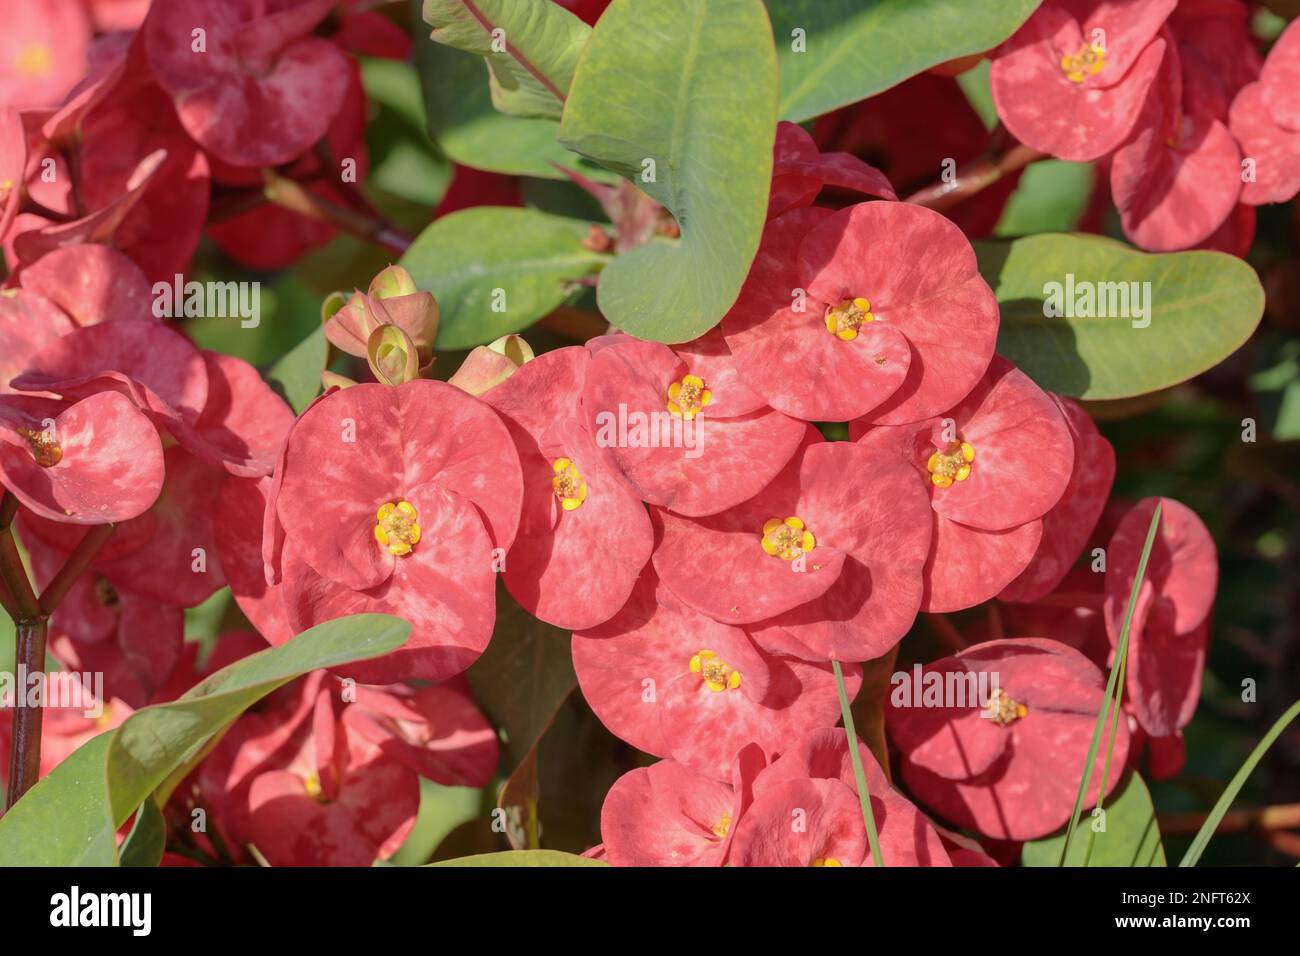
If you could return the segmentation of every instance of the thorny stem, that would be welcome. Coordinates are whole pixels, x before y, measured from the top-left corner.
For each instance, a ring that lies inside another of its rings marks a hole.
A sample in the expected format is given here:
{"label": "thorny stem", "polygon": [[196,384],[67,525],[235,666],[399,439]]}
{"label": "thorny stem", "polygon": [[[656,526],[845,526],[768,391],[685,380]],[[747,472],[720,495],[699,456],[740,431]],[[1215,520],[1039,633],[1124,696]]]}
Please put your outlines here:
{"label": "thorny stem", "polygon": [[357,210],[338,206],[304,188],[299,182],[282,176],[273,169],[265,169],[263,193],[268,201],[301,215],[327,222],[400,255],[411,245],[411,238],[379,218]]}
{"label": "thorny stem", "polygon": [[[49,616],[79,576],[89,565],[113,530],[113,525],[96,526],[90,530],[45,591],[38,598],[11,531],[18,504],[17,499],[6,491],[0,499],[0,578],[3,582],[4,608],[15,623],[16,635],[14,675],[29,675],[44,672]],[[12,807],[39,778],[43,712],[41,696],[30,707],[25,699],[26,683],[21,679],[16,687],[5,808]]]}

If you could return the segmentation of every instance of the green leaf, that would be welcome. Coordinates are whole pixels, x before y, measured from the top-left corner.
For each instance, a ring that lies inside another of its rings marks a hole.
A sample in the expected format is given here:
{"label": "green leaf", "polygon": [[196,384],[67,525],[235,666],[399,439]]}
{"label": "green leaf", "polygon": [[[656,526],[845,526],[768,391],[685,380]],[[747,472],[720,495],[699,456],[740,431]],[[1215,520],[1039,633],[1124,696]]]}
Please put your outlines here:
{"label": "green leaf", "polygon": [[337,619],[309,629],[283,645],[247,657],[210,676],[174,702],[146,707],[132,714],[118,729],[93,739],[37,784],[0,821],[0,864],[55,865],[112,865],[118,862],[114,834],[153,791],[198,757],[214,737],[265,695],[307,672],[379,656],[400,647],[410,634],[410,624],[391,616],[366,614]]}
{"label": "green leaf", "polygon": [[[1066,866],[1082,866],[1090,837],[1092,841],[1092,850],[1087,865],[1093,867],[1158,867],[1167,865],[1164,851],[1149,791],[1140,775],[1130,771],[1112,794],[1110,802],[1104,811],[1105,831],[1097,832],[1092,829],[1094,822],[1091,818],[1081,819],[1076,826],[1069,856],[1065,861]],[[1052,836],[1024,843],[1021,864],[1028,867],[1055,867],[1060,861],[1066,835],[1063,830]]]}
{"label": "green leaf", "polygon": [[120,850],[120,865],[124,867],[155,867],[159,865],[165,852],[166,836],[166,824],[157,803],[152,800],[146,800],[138,809],[132,828]]}
{"label": "green leaf", "polygon": [[551,0],[424,0],[423,19],[433,27],[432,40],[484,58],[491,78],[491,99],[497,110],[517,116],[559,119],[581,50],[592,30],[580,19]]}
{"label": "green leaf", "polygon": [[275,363],[265,374],[268,383],[284,398],[297,414],[301,414],[321,391],[321,374],[326,367],[328,344],[322,326],[312,332]]}
{"label": "green leaf", "polygon": [[885,862],[880,846],[867,781],[858,746],[858,737],[855,730],[852,712],[846,689],[841,666],[838,660],[831,659],[845,732],[865,829],[873,862],[876,867],[885,867]]}
{"label": "green leaf", "polygon": [[582,246],[588,224],[526,209],[498,207],[473,207],[440,218],[422,231],[399,262],[410,271],[420,289],[434,293],[441,315],[436,345],[439,350],[463,349],[490,342],[502,335],[524,329],[566,300],[574,281],[592,272],[607,258]]}
{"label": "green leaf", "polygon": [[1296,700],[1286,712],[1282,714],[1254,749],[1229,783],[1209,814],[1180,862],[1178,867],[1192,867],[1196,865],[1222,819],[1247,780],[1267,751],[1283,732],[1300,713],[1300,700]]}
{"label": "green leaf", "polygon": [[617,257],[604,270],[598,288],[598,306],[613,325],[634,335],[663,342],[682,342],[695,338],[716,324],[735,300],[756,251],[765,218],[775,132],[776,66],[769,22],[760,0],[659,0],[652,4],[613,0],[581,55],[561,124],[560,142],[627,178],[675,215],[682,236],[679,241],[654,241]]}
{"label": "green leaf", "polygon": [[84,744],[32,787],[0,820],[0,866],[114,866],[117,862],[115,827],[109,817],[107,781],[104,770],[106,756],[113,732],[105,732]]}
{"label": "green leaf", "polygon": [[[1249,338],[1263,315],[1264,293],[1254,269],[1240,259],[1220,252],[1196,251],[1165,254],[1143,254],[1117,241],[1095,236],[1047,234],[1005,242],[975,243],[981,273],[995,292],[1002,312],[997,351],[1017,364],[1043,388],[1078,399],[1119,399],[1149,393],[1187,380],[1221,362]],[[1081,316],[1084,294],[1094,299],[1093,312],[1105,311],[1109,318]],[[1057,303],[1074,307],[1075,317],[1044,315]]]}
{"label": "green leaf", "polygon": [[560,851],[540,850],[527,850],[504,851],[435,862],[427,865],[431,867],[601,867],[609,865],[603,861],[591,859]]}
{"label": "green leaf", "polygon": [[768,0],[780,63],[781,89],[780,116],[799,122],[871,96],[942,62],[991,49],[1012,34],[1036,8],[1042,0]]}
{"label": "green leaf", "polygon": [[1076,226],[1084,211],[1091,190],[1094,174],[1092,164],[1044,160],[1032,164],[1025,169],[996,227],[996,235],[1010,237],[1040,233],[1068,231]]}

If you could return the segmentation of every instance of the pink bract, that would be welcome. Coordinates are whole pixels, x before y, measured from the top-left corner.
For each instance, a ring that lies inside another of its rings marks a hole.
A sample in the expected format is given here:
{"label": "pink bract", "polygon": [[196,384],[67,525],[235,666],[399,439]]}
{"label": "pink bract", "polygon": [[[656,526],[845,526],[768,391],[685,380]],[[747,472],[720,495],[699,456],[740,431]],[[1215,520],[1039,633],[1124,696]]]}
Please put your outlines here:
{"label": "pink bract", "polygon": [[[487,406],[446,383],[417,380],[397,388],[367,383],[331,393],[304,412],[288,435],[268,510],[285,535],[278,560],[288,621],[294,632],[349,613],[390,612],[411,621],[414,629],[406,647],[382,658],[346,668],[347,675],[372,684],[412,678],[440,679],[464,670],[486,648],[494,621],[494,549],[507,550],[515,537],[521,491],[518,460],[507,430]],[[380,542],[376,530],[383,528],[394,536]],[[403,502],[408,510],[385,521]]]}
{"label": "pink bract", "polygon": [[774,148],[773,177],[769,199],[768,218],[772,219],[793,209],[812,205],[824,187],[832,187],[889,200],[897,200],[897,196],[886,175],[848,152],[821,152],[810,134],[797,124],[783,121],[778,124]]}
{"label": "pink bract", "polygon": [[1294,104],[1296,77],[1300,75],[1300,26],[1293,22],[1283,33],[1264,62],[1260,80],[1241,89],[1232,103],[1229,122],[1232,134],[1240,144],[1243,156],[1252,161],[1253,176],[1244,182],[1241,201],[1253,205],[1288,201],[1300,190],[1300,111]]}
{"label": "pink bract", "polygon": [[42,0],[38,4],[25,5],[21,10],[7,9],[5,28],[0,35],[0,107],[24,108],[54,106],[72,88],[85,71],[87,52],[93,32],[82,0]]}
{"label": "pink bract", "polygon": [[[333,6],[332,0],[307,0],[269,12],[232,0],[177,0],[154,5],[142,29],[149,63],[160,84],[172,96],[183,127],[201,146],[226,162],[239,166],[275,166],[293,159],[322,137],[341,106],[347,85],[348,61],[333,43],[310,34]],[[206,53],[195,53],[193,30],[205,29]]]}
{"label": "pink bract", "polygon": [[[507,557],[504,580],[512,596],[530,613],[561,628],[580,631],[610,619],[625,603],[651,554],[653,533],[645,507],[588,431],[582,406],[591,354],[586,348],[570,347],[548,352],[524,364],[518,371],[482,396],[502,417],[517,448],[523,472],[524,488],[519,534]],[[564,506],[562,494],[577,505]]]}
{"label": "pink bract", "polygon": [[[648,503],[668,508],[679,514],[695,516],[716,513],[752,497],[775,476],[795,452],[805,432],[805,424],[762,405],[751,407],[752,393],[747,389],[728,389],[727,382],[707,373],[726,360],[715,356],[712,363],[695,361],[690,353],[676,354],[666,346],[629,339],[599,350],[588,365],[583,400],[589,428],[629,485]],[[673,386],[706,389],[709,404],[669,411]],[[703,380],[703,386],[682,385],[689,374]]]}
{"label": "pink bract", "polygon": [[[803,448],[768,486],[751,500],[715,516],[692,520],[661,511],[663,536],[653,561],[663,582],[685,604],[717,620],[733,624],[756,624],[751,636],[767,650],[814,660],[860,661],[881,655],[900,639],[914,620],[921,594],[920,570],[929,546],[930,533],[924,489],[903,460],[846,442],[823,442],[811,425]],[[812,536],[813,547],[787,559],[764,550],[765,527],[772,520],[798,519]]]}
{"label": "pink bract", "polygon": [[[731,776],[735,754],[748,742],[757,742],[769,753],[778,753],[788,741],[820,727],[832,727],[840,716],[838,699],[830,666],[765,653],[742,629],[719,623],[682,605],[647,568],[622,611],[597,628],[573,633],[573,662],[584,696],[599,718],[613,733],[645,752],[672,758],[691,770],[724,781]],[[846,683],[851,697],[860,687],[861,672],[852,665],[846,669]]]}
{"label": "pink bract", "polygon": [[[911,687],[911,701],[901,701],[902,686],[894,688],[886,714],[889,735],[901,750],[901,778],[920,802],[951,823],[997,839],[1027,840],[1049,835],[1069,821],[1103,694],[1104,677],[1097,667],[1072,648],[1051,640],[1023,638],[982,643],[924,667],[923,674],[939,674],[938,702],[925,701],[922,687]],[[1107,754],[1104,739],[1093,769],[1087,805],[1095,803]],[[1121,766],[1128,753],[1128,730],[1122,720],[1114,748],[1114,762]],[[1106,792],[1115,787],[1119,774],[1111,773]]]}
{"label": "pink bract", "polygon": [[1166,51],[1166,41],[1156,36],[1177,0],[1046,0],[1021,28],[995,52],[989,77],[999,117],[1018,140],[1035,149],[1069,161],[1088,162],[1112,151],[1128,137]]}

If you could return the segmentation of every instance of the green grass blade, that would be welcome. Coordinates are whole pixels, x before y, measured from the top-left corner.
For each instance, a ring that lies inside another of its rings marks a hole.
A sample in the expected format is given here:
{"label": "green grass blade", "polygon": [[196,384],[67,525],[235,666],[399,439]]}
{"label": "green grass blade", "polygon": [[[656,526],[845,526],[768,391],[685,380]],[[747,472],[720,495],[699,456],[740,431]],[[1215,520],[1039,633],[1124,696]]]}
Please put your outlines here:
{"label": "green grass blade", "polygon": [[1226,812],[1265,753],[1287,727],[1300,713],[1300,700],[1297,700],[1276,722],[1255,748],[1229,783],[1211,811],[1180,862],[1179,867],[1192,867],[1196,865]]}
{"label": "green grass blade", "polygon": [[1151,521],[1129,598],[1122,630],[1112,665],[1103,700],[1095,725],[1081,779],[1058,865],[1063,866],[1068,854],[1090,785],[1093,769],[1100,744],[1100,738],[1110,712],[1112,701],[1116,700],[1116,688],[1127,657],[1131,624],[1140,589],[1157,532],[1163,506],[1157,502]]}
{"label": "green grass blade", "polygon": [[[1112,763],[1115,742],[1117,736],[1119,719],[1122,712],[1122,703],[1126,684],[1127,652],[1120,662],[1120,668],[1116,688],[1116,696],[1114,705],[1110,710],[1111,717],[1106,759],[1103,768],[1096,807],[1104,811],[1104,804]],[[1096,830],[1090,827],[1082,865],[1089,867],[1095,839]]]}
{"label": "green grass blade", "polygon": [[856,783],[871,854],[875,865],[881,867],[885,866],[879,843],[867,782],[858,747],[857,737],[841,667],[838,661],[832,660],[833,669]]}

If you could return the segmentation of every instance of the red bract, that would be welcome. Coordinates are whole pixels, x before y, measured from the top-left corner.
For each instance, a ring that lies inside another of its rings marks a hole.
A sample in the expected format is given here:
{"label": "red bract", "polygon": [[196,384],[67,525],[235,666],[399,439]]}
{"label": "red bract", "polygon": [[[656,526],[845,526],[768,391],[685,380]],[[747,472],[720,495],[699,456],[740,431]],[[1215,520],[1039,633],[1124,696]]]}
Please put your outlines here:
{"label": "red bract", "polygon": [[726,861],[736,827],[752,800],[752,781],[765,764],[762,748],[750,743],[736,754],[730,784],[696,773],[670,758],[623,775],[610,788],[601,811],[601,831],[605,858],[614,866],[722,866]]}
{"label": "red bract", "polygon": [[0,351],[0,394],[10,394],[17,391],[9,383],[26,369],[31,358],[74,328],[73,323],[52,303],[43,297],[20,290],[0,290],[0,336],[6,347]]}
{"label": "red bract", "polygon": [[154,426],[126,398],[114,393],[99,393],[70,404],[42,398],[16,395],[0,397],[0,480],[27,508],[48,519],[82,525],[104,524],[129,520],[146,511],[158,497],[163,484],[163,450]]}
{"label": "red bract", "polygon": [[[827,728],[802,737],[753,781],[754,802],[738,825],[730,861],[735,866],[858,866],[872,863],[845,731]],[[859,740],[858,747],[866,778],[882,856],[887,866],[950,866],[938,832],[909,801],[892,788],[870,751]]]}
{"label": "red bract", "polygon": [[897,196],[885,175],[852,154],[843,152],[822,153],[813,139],[803,128],[793,123],[783,121],[778,124],[774,148],[773,175],[769,199],[768,218],[772,219],[793,209],[812,205],[824,187],[831,187],[895,201]]}
{"label": "red bract", "polygon": [[27,139],[20,113],[11,108],[0,106],[0,237],[6,236],[10,226],[20,207],[22,196],[22,185],[25,178],[27,155]]}
{"label": "red bract", "polygon": [[236,603],[256,629],[273,644],[281,644],[295,635],[284,606],[282,584],[268,582],[263,555],[263,523],[267,514],[272,482],[272,478],[250,479],[231,475],[222,485],[214,526],[219,558]]}
{"label": "red bract", "polygon": [[20,109],[55,105],[86,70],[86,59],[92,31],[82,0],[42,0],[38,3],[24,5],[21,10],[7,9],[5,28],[0,34],[0,107],[9,106]]}
{"label": "red bract", "polygon": [[[1224,223],[1235,208],[1242,188],[1239,150],[1236,142],[1222,121],[1185,98],[1180,54],[1172,33],[1167,28],[1161,32],[1168,46],[1155,82],[1150,86],[1132,137],[1115,152],[1110,171],[1111,189],[1126,236],[1143,248],[1158,251],[1184,249],[1206,240]],[[1200,71],[1205,67],[1198,63],[1193,69]]]}
{"label": "red bract", "polygon": [[[910,701],[901,699],[901,687],[894,688],[886,713],[889,736],[899,746],[901,778],[921,803],[952,823],[997,839],[1030,840],[1050,834],[1069,821],[1103,695],[1104,679],[1098,668],[1076,651],[1058,642],[1031,637],[982,643],[924,667],[921,687],[911,687]],[[1086,806],[1095,803],[1106,757],[1106,739],[1095,760]],[[1121,720],[1114,748],[1114,766],[1122,766],[1129,748],[1126,724]],[[934,701],[923,692],[930,674],[936,675]],[[1112,769],[1106,792],[1113,790],[1120,775]]]}
{"label": "red bract", "polygon": [[1000,117],[1014,136],[1030,147],[1065,160],[1086,162],[1103,156],[1119,146],[1130,134],[1167,48],[1166,41],[1156,36],[1178,0],[1046,0],[1021,28],[994,53],[990,77],[993,96]]}
{"label": "red bract", "polygon": [[[996,595],[1027,567],[1042,539],[1042,517],[1063,497],[1072,473],[1074,443],[1058,404],[1004,358],[995,357],[983,379],[961,403],[937,418],[904,427],[868,429],[859,441],[878,455],[894,454],[913,467],[927,490],[934,513],[934,532],[926,565],[923,611],[950,611],[972,606]],[[861,424],[856,422],[850,434],[860,433]]]}
{"label": "red bract", "polygon": [[662,511],[663,539],[654,556],[655,571],[683,603],[721,622],[754,625],[753,638],[769,651],[814,660],[861,661],[881,655],[896,643],[913,623],[921,596],[920,572],[929,546],[930,531],[924,490],[907,464],[898,458],[846,442],[824,442],[810,425],[804,446],[776,478],[751,500],[714,516],[693,520]]}
{"label": "red bract", "polygon": [[225,162],[238,166],[276,166],[294,159],[323,136],[342,105],[348,82],[349,62],[333,43],[310,33],[328,15],[334,0],[305,0],[270,11],[233,0],[174,0],[154,4],[142,28],[149,65],[158,81],[174,101],[182,126],[201,146]]}
{"label": "red bract", "polygon": [[272,564],[270,581],[282,580],[285,611],[293,632],[349,613],[388,612],[411,621],[414,632],[405,647],[382,658],[345,668],[348,676],[379,684],[412,678],[438,679],[463,671],[487,646],[494,620],[494,569],[516,535],[521,491],[518,458],[505,428],[487,406],[446,383],[417,380],[397,388],[367,383],[331,393],[306,410],[288,434],[267,512],[284,541]]}
{"label": "red bract", "polygon": [[1246,159],[1252,161],[1252,176],[1246,178],[1242,190],[1242,201],[1253,206],[1286,201],[1300,192],[1300,111],[1295,104],[1295,92],[1300,79],[1300,24],[1293,21],[1282,34],[1265,60],[1259,81],[1243,87],[1233,101],[1230,112],[1230,127]]}
{"label": "red bract", "polygon": [[128,319],[157,320],[153,312],[151,288],[145,275],[131,258],[111,247],[99,245],[79,244],[53,250],[22,270],[18,279],[24,291],[41,296],[61,309],[76,326],[83,327],[107,321]]}
{"label": "red bract", "polygon": [[1042,518],[1042,533],[1039,547],[1025,570],[997,596],[1003,601],[1034,602],[1055,589],[1066,576],[1095,528],[1105,506],[1115,477],[1115,452],[1088,415],[1076,402],[1051,395],[1060,409],[1073,441],[1073,463],[1069,482],[1059,500]]}
{"label": "red bract", "polygon": [[[114,585],[110,579],[92,568],[77,579],[52,615],[49,624],[49,649],[65,670],[83,673],[103,673],[105,692],[137,709],[153,702],[181,661],[184,626],[183,609]],[[69,556],[54,550],[30,535],[25,540],[31,553],[37,585],[44,589]]]}
{"label": "red bract", "polygon": [[806,420],[845,420],[867,414],[880,423],[898,424],[921,419],[955,403],[976,383],[992,356],[998,325],[997,302],[979,274],[973,251],[957,227],[932,210],[901,203],[877,202],[856,205],[832,214],[818,209],[798,210],[770,222],[744,288],[722,324],[727,343],[748,384],[778,410]]}
{"label": "red bract", "polygon": [[[585,698],[610,731],[645,752],[676,760],[691,770],[721,780],[729,779],[737,751],[752,740],[771,753],[779,753],[788,741],[816,728],[833,726],[839,716],[838,699],[830,666],[765,653],[741,628],[724,625],[682,605],[647,568],[624,608],[608,622],[589,630],[573,633],[573,662]],[[860,671],[851,665],[845,676],[851,697],[860,685]]]}
{"label": "red bract", "polygon": [[[876,164],[904,196],[933,183],[943,170],[945,161],[954,162],[957,169],[978,158],[988,147],[989,132],[955,79],[926,73],[911,78],[875,96],[818,118],[812,131],[820,148],[842,150]],[[971,238],[983,237],[993,230],[1021,175],[1017,172],[1003,178],[944,213]]]}
{"label": "red bract", "polygon": [[1127,664],[1127,696],[1140,726],[1154,738],[1177,736],[1190,720],[1198,702],[1208,640],[1208,621],[1216,589],[1218,573],[1216,549],[1207,529],[1193,511],[1175,500],[1165,498],[1142,500],[1120,519],[1107,550],[1105,621],[1112,645],[1118,645],[1137,568],[1155,506],[1161,504],[1161,521],[1138,596],[1130,631]]}
{"label": "red bract", "polygon": [[[583,402],[589,428],[599,446],[606,449],[620,473],[644,501],[687,515],[704,515],[720,512],[754,495],[780,471],[797,449],[807,426],[773,410],[731,376],[730,388],[723,367],[728,362],[725,344],[717,334],[712,344],[722,352],[699,357],[654,343],[628,339],[598,349],[586,374]],[[709,374],[716,369],[722,380]]]}
{"label": "red bract", "polygon": [[518,538],[507,556],[504,579],[511,594],[530,613],[557,626],[577,631],[609,620],[623,605],[651,554],[653,533],[645,507],[586,428],[583,406],[591,354],[584,348],[571,347],[552,351],[525,363],[519,370],[482,397],[501,414],[518,451],[524,485]]}

